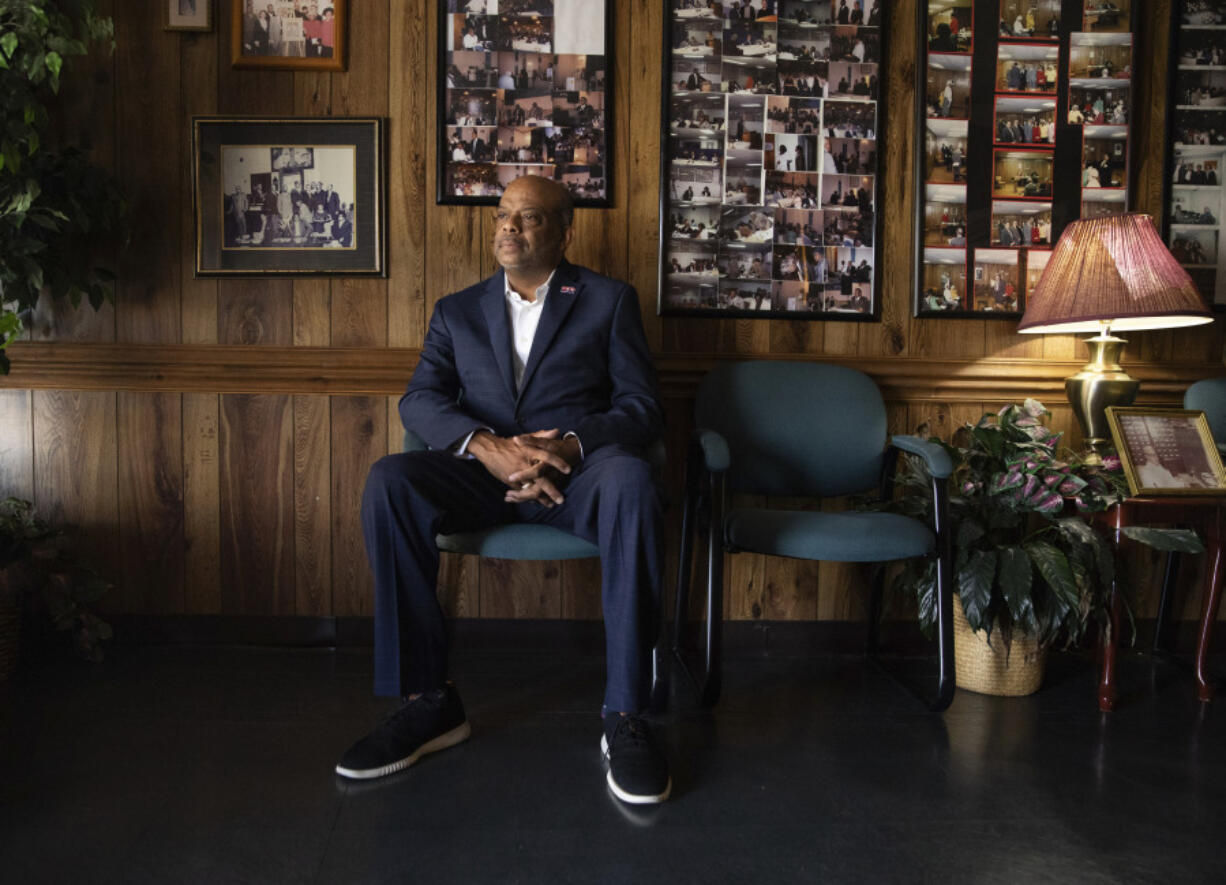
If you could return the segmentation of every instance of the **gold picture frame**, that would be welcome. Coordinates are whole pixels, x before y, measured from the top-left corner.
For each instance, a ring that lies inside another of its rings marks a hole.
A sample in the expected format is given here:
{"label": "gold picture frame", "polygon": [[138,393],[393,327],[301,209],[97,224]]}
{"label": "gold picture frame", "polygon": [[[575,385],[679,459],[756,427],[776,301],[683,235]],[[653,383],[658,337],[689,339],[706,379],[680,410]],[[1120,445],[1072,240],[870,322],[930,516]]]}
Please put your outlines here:
{"label": "gold picture frame", "polygon": [[1105,410],[1132,496],[1191,496],[1226,495],[1226,471],[1204,412],[1199,410],[1111,406]]}

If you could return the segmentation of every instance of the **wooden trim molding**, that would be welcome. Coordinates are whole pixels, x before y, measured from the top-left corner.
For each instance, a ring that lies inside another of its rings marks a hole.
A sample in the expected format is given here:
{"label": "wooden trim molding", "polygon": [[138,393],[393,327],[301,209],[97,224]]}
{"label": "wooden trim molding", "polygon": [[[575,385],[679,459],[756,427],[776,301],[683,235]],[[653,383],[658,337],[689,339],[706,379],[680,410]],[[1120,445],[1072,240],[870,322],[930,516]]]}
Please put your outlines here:
{"label": "wooden trim molding", "polygon": [[[0,377],[0,388],[72,390],[252,394],[398,395],[418,362],[419,350],[403,348],[346,348],[210,345],[147,345],[69,342],[26,342],[10,345],[11,374]],[[969,359],[913,357],[874,357],[803,355],[773,355],[769,358],[835,362],[862,370],[876,380],[887,400],[980,401],[987,399],[1017,400],[1030,395],[1042,399],[1063,395],[1064,379],[1079,370],[1081,361],[999,358]],[[1222,374],[1222,365],[1207,363],[1134,363],[1127,367],[1142,383],[1142,399],[1147,402],[1177,402],[1188,385],[1202,378]],[[700,378],[720,360],[754,358],[711,353],[660,353],[656,357],[664,397],[691,397]]]}

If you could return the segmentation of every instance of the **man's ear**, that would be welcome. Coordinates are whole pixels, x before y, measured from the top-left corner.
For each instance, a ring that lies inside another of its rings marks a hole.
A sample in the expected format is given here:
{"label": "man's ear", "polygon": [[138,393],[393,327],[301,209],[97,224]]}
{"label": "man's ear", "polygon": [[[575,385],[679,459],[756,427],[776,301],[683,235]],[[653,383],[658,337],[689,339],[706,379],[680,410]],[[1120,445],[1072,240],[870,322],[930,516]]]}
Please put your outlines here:
{"label": "man's ear", "polygon": [[561,248],[563,255],[570,245],[573,237],[574,228],[573,225],[566,226],[562,237]]}

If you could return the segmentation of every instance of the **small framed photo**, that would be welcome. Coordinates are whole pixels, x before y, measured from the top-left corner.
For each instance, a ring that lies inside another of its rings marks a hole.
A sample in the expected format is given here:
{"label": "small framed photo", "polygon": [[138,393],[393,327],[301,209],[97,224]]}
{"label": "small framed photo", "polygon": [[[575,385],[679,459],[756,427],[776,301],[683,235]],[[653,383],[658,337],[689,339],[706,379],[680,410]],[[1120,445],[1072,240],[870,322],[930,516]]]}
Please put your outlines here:
{"label": "small framed photo", "polygon": [[179,31],[210,31],[212,27],[212,5],[215,0],[164,0],[166,11],[164,30]]}
{"label": "small framed photo", "polygon": [[1136,496],[1209,495],[1226,494],[1226,473],[1204,411],[1111,406],[1105,410],[1132,494]]}
{"label": "small framed photo", "polygon": [[197,276],[323,275],[385,276],[385,220],[384,125],[381,118],[309,118],[197,117],[193,119],[193,196],[196,227],[195,271]]}
{"label": "small framed photo", "polygon": [[267,68],[301,70],[342,71],[346,70],[347,0],[231,0],[231,63],[235,68]]}

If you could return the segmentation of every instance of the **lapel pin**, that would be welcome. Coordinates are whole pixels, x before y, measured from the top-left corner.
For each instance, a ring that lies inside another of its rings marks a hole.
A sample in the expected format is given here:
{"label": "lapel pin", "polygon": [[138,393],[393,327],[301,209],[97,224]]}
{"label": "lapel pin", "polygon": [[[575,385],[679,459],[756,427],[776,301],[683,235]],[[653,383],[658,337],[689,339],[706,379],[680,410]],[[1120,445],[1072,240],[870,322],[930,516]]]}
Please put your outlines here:
{"label": "lapel pin", "polygon": [[568,294],[572,295],[576,293],[576,287],[567,285],[560,288],[560,292],[563,294]]}

